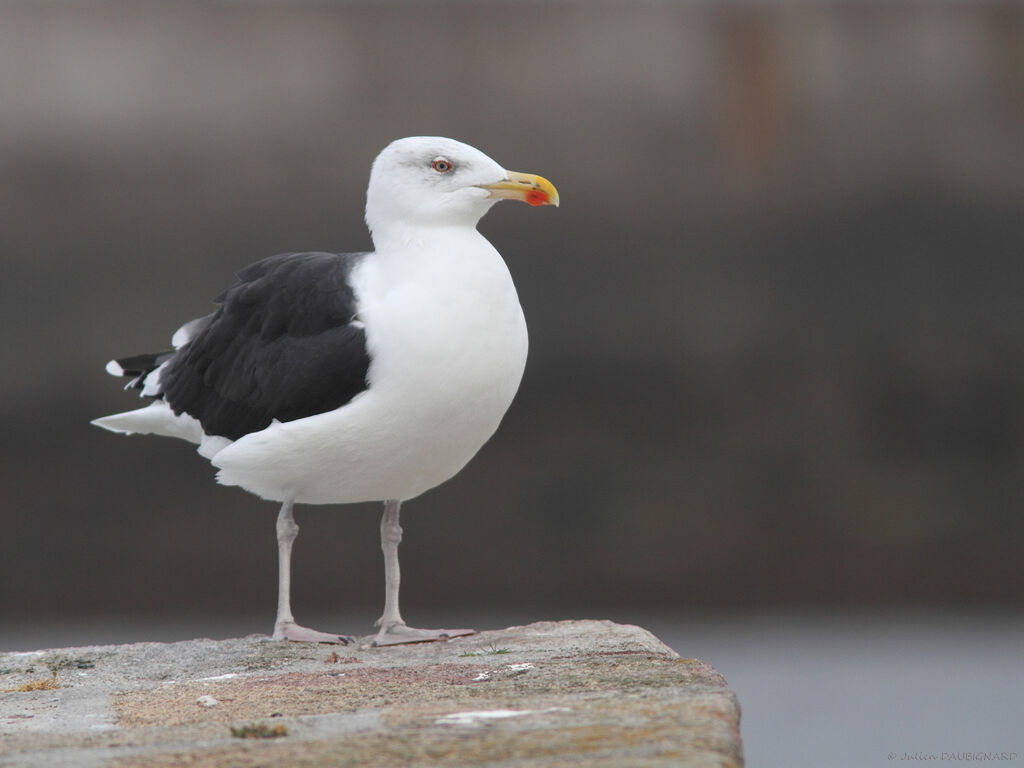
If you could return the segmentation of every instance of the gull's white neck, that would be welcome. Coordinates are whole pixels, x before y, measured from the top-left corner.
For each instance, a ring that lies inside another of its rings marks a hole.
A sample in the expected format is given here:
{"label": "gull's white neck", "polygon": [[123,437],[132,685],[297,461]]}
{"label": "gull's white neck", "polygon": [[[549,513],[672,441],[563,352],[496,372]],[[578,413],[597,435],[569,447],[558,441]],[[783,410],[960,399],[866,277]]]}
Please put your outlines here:
{"label": "gull's white neck", "polygon": [[374,229],[371,234],[376,252],[382,256],[401,253],[411,256],[428,252],[435,253],[460,245],[467,245],[481,240],[486,241],[476,229],[475,222],[464,224],[418,226],[401,223],[391,223],[387,226]]}
{"label": "gull's white neck", "polygon": [[375,232],[373,237],[376,248],[372,258],[364,262],[359,288],[361,299],[368,305],[402,287],[409,288],[416,285],[414,291],[426,291],[443,304],[461,307],[468,301],[493,309],[500,305],[514,314],[521,314],[514,286],[504,260],[490,242],[472,226],[433,226],[413,228],[390,227],[383,232]]}

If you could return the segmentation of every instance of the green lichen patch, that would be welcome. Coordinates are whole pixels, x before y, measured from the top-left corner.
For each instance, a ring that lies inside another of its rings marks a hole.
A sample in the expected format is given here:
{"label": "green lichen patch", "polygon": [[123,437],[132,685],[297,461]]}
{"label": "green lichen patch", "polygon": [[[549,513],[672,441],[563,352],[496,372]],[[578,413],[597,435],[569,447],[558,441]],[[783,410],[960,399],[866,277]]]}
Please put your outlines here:
{"label": "green lichen patch", "polygon": [[249,739],[267,739],[284,737],[288,735],[288,730],[286,726],[282,724],[271,726],[261,723],[251,723],[240,726],[231,727],[230,731],[232,736],[236,738]]}

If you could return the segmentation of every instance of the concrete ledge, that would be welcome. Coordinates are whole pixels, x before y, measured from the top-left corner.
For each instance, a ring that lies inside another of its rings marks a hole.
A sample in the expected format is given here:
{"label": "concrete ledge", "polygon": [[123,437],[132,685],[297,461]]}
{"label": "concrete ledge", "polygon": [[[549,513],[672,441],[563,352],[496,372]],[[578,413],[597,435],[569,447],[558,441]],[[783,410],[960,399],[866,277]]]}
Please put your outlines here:
{"label": "concrete ledge", "polygon": [[540,622],[438,643],[375,649],[365,643],[340,648],[270,641],[267,637],[87,647],[0,655],[0,766],[324,766],[394,765],[581,766],[743,766],[738,702],[720,675],[704,662],[680,657],[643,628],[605,621]]}

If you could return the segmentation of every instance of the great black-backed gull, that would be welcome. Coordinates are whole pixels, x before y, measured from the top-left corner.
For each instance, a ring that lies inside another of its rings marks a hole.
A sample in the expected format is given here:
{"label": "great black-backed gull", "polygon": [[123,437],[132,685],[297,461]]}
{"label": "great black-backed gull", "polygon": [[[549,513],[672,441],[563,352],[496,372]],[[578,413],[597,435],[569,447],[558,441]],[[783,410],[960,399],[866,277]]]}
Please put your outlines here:
{"label": "great black-backed gull", "polygon": [[477,222],[499,199],[517,199],[536,205],[558,205],[557,190],[542,177],[508,171],[473,147],[444,137],[412,137],[391,142],[374,161],[367,191],[366,218],[375,249],[366,253],[295,253],[268,257],[241,270],[236,284],[217,297],[218,311],[185,324],[172,337],[173,350],[110,361],[106,369],[153,402],[146,407],[97,419],[92,423],[117,433],[147,433],[187,439],[219,470],[217,480],[282,504],[278,518],[279,596],[274,639],[348,643],[347,636],[316,631],[296,624],[290,608],[290,558],[297,531],[292,505],[384,501],[381,536],[385,565],[386,597],[375,645],[437,640],[474,631],[407,628],[399,613],[399,505],[448,480],[463,468],[495,431],[518,389],[527,354],[527,330],[513,281],[501,256],[476,229]]}

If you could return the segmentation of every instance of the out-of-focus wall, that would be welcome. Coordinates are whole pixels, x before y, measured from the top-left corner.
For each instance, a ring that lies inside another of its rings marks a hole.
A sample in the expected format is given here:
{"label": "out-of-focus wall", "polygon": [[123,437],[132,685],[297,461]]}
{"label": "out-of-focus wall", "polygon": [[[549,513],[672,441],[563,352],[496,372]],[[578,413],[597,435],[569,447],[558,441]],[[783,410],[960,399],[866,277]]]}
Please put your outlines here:
{"label": "out-of-focus wall", "polygon": [[[542,173],[558,185],[564,204],[556,211],[500,205],[481,226],[510,262],[531,327],[531,359],[519,398],[498,435],[459,478],[407,506],[403,564],[406,604],[557,609],[579,616],[622,604],[664,609],[793,605],[1021,604],[1024,524],[1024,305],[1019,264],[1024,233],[1024,7],[1011,4],[805,3],[142,3],[97,1],[0,4],[0,435],[0,621],[72,614],[273,611],[274,507],[213,483],[212,470],[183,443],[103,434],[87,421],[136,404],[102,370],[109,357],[162,347],[177,324],[204,313],[238,268],[275,251],[368,248],[360,213],[370,161],[388,140],[410,134],[445,134],[473,143],[510,168]],[[295,602],[310,610],[376,605],[381,591],[375,508],[300,510]]]}

